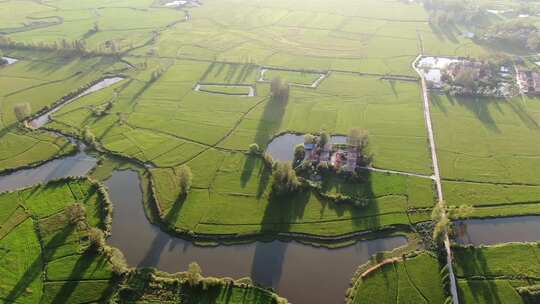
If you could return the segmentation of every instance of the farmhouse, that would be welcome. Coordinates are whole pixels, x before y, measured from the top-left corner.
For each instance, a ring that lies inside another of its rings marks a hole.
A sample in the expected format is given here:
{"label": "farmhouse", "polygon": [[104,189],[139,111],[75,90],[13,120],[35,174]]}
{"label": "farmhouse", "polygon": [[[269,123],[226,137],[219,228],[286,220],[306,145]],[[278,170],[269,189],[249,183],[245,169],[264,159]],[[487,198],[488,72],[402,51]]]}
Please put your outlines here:
{"label": "farmhouse", "polygon": [[540,73],[535,72],[528,70],[518,70],[517,80],[521,89],[523,93],[527,94],[536,95],[540,95]]}
{"label": "farmhouse", "polygon": [[339,144],[327,143],[322,146],[319,143],[321,138],[315,138],[313,143],[304,143],[304,147],[305,155],[304,160],[309,161],[315,164],[323,163],[327,163],[331,165],[331,167],[337,170],[341,170],[347,172],[355,172],[359,164],[362,160],[362,155],[359,151],[359,147],[353,145],[342,143]]}

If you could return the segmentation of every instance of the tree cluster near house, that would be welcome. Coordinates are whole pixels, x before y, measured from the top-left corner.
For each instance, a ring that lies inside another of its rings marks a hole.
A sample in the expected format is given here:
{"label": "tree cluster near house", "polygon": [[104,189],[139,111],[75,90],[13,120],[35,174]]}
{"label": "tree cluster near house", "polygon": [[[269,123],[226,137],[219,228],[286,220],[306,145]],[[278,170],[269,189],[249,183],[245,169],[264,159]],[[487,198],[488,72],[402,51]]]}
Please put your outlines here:
{"label": "tree cluster near house", "polygon": [[527,51],[534,52],[540,51],[540,31],[534,23],[528,21],[518,20],[511,20],[509,21],[495,24],[487,28],[480,36],[480,40],[486,42],[495,44],[508,45],[521,48]]}
{"label": "tree cluster near house", "polygon": [[495,97],[501,98],[510,96],[514,94],[516,90],[514,81],[509,66],[499,65],[498,62],[492,62],[488,60],[473,60],[465,59],[449,64],[447,68],[442,71],[441,80],[443,84],[443,90],[453,96],[472,96]]}
{"label": "tree cluster near house", "polygon": [[343,172],[354,175],[361,166],[368,166],[371,162],[371,157],[368,153],[367,149],[368,145],[368,134],[366,130],[352,128],[347,138],[346,143],[332,143],[330,135],[326,132],[322,132],[317,136],[309,134],[305,135],[304,144],[295,148],[295,166],[301,171],[310,175],[317,176],[321,173],[328,171]]}
{"label": "tree cluster near house", "polygon": [[485,9],[473,1],[465,0],[424,0],[423,3],[425,8],[430,14],[429,22],[433,25],[440,26],[444,26],[456,24],[463,24],[468,25],[478,23],[487,16]]}

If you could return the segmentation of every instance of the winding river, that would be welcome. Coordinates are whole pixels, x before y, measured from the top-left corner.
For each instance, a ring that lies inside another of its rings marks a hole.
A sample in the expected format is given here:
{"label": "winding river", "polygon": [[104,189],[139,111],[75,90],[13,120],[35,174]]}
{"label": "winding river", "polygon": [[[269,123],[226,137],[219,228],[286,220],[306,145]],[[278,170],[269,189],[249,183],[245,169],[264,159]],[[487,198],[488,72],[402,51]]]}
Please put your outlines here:
{"label": "winding river", "polygon": [[222,277],[226,276],[235,278],[250,277],[257,283],[274,288],[279,294],[295,304],[341,303],[356,268],[365,262],[376,252],[390,250],[406,244],[406,237],[397,237],[359,242],[349,247],[338,249],[318,248],[294,242],[257,242],[241,245],[210,247],[198,247],[187,241],[169,235],[147,221],[142,202],[143,198],[138,174],[133,171],[115,171],[111,178],[106,181],[114,207],[112,234],[108,242],[122,251],[130,265],[134,267],[154,267],[172,273],[186,270],[189,263],[195,261],[199,263],[205,275]]}
{"label": "winding river", "polygon": [[[143,206],[143,199],[139,175],[133,170],[115,171],[106,182],[114,207],[114,211],[111,237],[107,240],[110,244],[119,248],[124,254],[130,266],[137,267],[152,267],[169,272],[185,271],[189,263],[196,261],[200,264],[205,275],[239,278],[250,277],[259,284],[272,287],[281,295],[296,304],[339,303],[343,300],[351,279],[357,267],[367,261],[374,253],[390,250],[405,245],[408,240],[404,237],[396,237],[358,242],[351,246],[339,249],[319,248],[295,242],[271,241],[229,246],[205,247],[197,246],[190,242],[170,235],[148,221]],[[85,145],[73,139],[67,138],[78,145],[79,149],[76,154],[49,161],[34,168],[24,169],[0,176],[0,192],[10,191],[69,176],[84,176],[97,165],[97,158],[87,153]],[[118,77],[107,78],[73,98],[50,110],[32,121],[34,127],[38,128],[49,122],[49,117],[63,106],[79,98],[109,86],[122,80]],[[303,141],[303,137],[295,135],[293,139]],[[334,137],[335,142],[344,138]]]}

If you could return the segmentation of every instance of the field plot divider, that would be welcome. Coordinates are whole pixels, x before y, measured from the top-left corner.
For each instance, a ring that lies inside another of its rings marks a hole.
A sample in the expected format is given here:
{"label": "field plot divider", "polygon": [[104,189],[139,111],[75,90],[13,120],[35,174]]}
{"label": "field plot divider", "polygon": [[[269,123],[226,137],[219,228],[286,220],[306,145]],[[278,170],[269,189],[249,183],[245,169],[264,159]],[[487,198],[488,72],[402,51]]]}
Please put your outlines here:
{"label": "field plot divider", "polygon": [[[438,199],[438,203],[444,201],[438,160],[437,155],[431,116],[428,91],[425,77],[417,67],[417,63],[423,56],[423,54],[419,54],[413,62],[412,67],[420,77],[424,109],[424,114],[426,126],[427,127],[434,173],[434,179],[436,184]],[[447,266],[449,273],[450,285],[450,289],[452,296],[452,300],[454,304],[459,304],[459,298],[458,296],[456,278],[453,269],[452,255],[448,231],[445,231],[444,244],[447,256]]]}

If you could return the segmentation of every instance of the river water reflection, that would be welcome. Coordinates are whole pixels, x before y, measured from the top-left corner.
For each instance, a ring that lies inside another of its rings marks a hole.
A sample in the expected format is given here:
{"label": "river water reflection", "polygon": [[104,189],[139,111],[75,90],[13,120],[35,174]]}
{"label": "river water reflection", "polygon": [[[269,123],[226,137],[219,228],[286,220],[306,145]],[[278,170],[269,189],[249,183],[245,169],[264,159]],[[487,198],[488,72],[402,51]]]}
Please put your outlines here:
{"label": "river water reflection", "polygon": [[139,177],[134,171],[117,171],[106,181],[114,207],[112,234],[108,242],[122,251],[131,267],[153,267],[169,272],[185,271],[190,262],[196,261],[200,264],[204,274],[221,277],[226,276],[235,278],[250,277],[260,284],[273,287],[279,294],[295,304],[342,303],[351,278],[357,267],[365,262],[376,252],[390,250],[406,244],[406,237],[396,237],[360,242],[346,248],[334,249],[317,248],[294,242],[257,242],[242,245],[209,247],[200,247],[179,238],[173,237],[162,231],[156,226],[149,223],[145,216],[142,200]]}
{"label": "river water reflection", "polygon": [[455,222],[454,228],[457,242],[461,244],[484,245],[491,245],[510,242],[531,242],[540,241],[540,216],[524,216],[520,217],[497,218],[489,219],[474,219]]}

